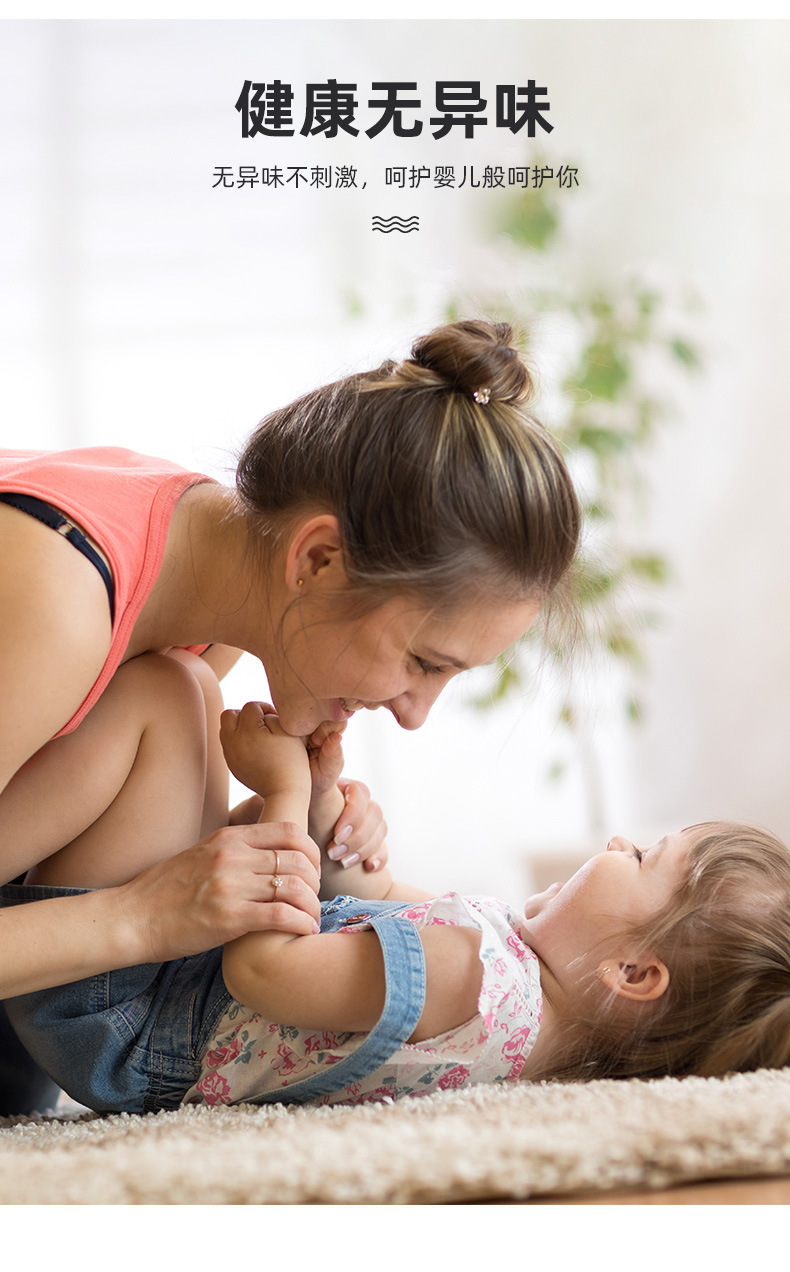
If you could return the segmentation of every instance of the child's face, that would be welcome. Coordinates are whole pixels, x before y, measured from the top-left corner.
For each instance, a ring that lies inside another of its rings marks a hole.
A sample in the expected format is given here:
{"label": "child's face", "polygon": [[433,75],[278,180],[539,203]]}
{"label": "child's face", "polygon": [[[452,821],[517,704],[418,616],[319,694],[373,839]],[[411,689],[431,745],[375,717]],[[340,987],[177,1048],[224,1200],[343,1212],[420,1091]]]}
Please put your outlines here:
{"label": "child's face", "polygon": [[528,943],[557,979],[583,982],[602,962],[627,956],[628,951],[621,948],[624,933],[657,915],[673,897],[685,878],[688,851],[694,840],[694,827],[668,835],[650,847],[640,848],[624,838],[616,837],[610,840],[607,851],[594,856],[563,886],[556,884],[526,901],[525,912]]}

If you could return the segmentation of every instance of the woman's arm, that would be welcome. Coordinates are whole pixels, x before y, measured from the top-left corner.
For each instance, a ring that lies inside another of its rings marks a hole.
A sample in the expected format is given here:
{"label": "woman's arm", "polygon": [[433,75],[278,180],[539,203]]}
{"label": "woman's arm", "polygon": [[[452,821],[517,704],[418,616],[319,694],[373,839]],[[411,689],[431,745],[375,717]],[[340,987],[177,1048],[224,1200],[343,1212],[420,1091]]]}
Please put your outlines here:
{"label": "woman's arm", "polygon": [[[0,695],[2,702],[2,728],[0,732],[0,792],[23,764],[70,720],[95,683],[109,651],[111,632],[107,593],[97,570],[70,543],[31,517],[5,505],[0,505],[0,536],[4,545],[0,571]],[[13,859],[14,843],[4,842],[0,823],[0,878],[7,880],[32,863]]]}
{"label": "woman's arm", "polygon": [[5,998],[70,982],[113,968],[129,966],[146,961],[133,913],[126,905],[120,888],[103,892],[94,892],[74,897],[56,898],[0,910],[0,994]]}
{"label": "woman's arm", "polygon": [[[276,926],[291,933],[312,931],[320,912],[316,897],[307,889],[296,905],[271,904],[269,857],[261,848],[296,849],[317,866],[319,857],[311,840],[293,827],[227,827],[183,853],[148,869],[121,887],[0,909],[0,999],[57,985],[116,968],[177,957],[209,949],[248,931]],[[97,679],[110,647],[110,621],[105,586],[92,564],[52,529],[5,505],[0,505],[0,534],[4,548],[0,568],[0,699],[3,703],[0,733],[0,791],[75,713]],[[7,882],[34,865],[29,846],[21,846],[5,831],[0,817],[0,882]]]}
{"label": "woman's arm", "polygon": [[58,985],[109,970],[197,954],[248,932],[274,928],[293,934],[314,932],[320,907],[307,887],[296,904],[272,901],[270,851],[298,852],[317,865],[316,846],[293,825],[276,825],[223,828],[195,846],[144,871],[122,886],[0,909],[0,994],[3,998]]}

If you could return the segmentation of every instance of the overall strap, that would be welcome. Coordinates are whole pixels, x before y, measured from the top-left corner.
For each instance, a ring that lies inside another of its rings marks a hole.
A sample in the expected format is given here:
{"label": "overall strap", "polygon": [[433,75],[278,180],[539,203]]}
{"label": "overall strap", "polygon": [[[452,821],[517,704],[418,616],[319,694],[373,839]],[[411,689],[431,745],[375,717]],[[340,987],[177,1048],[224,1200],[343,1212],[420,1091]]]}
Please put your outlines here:
{"label": "overall strap", "polygon": [[249,1103],[302,1103],[315,1100],[343,1089],[365,1078],[388,1061],[414,1031],[424,1008],[426,979],[424,953],[418,930],[406,919],[391,914],[379,916],[372,915],[367,921],[375,931],[381,944],[385,967],[386,991],[384,1007],[380,1019],[354,1052],[341,1060],[290,1086],[252,1098]]}

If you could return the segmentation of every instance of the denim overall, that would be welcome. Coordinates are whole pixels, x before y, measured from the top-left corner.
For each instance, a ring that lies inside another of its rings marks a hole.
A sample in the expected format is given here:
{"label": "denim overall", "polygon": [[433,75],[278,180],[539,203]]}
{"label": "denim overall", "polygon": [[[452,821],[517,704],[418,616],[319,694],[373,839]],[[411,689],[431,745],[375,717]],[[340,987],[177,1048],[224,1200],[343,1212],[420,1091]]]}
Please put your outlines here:
{"label": "denim overall", "polygon": [[[232,999],[223,984],[221,947],[198,955],[98,974],[63,986],[21,995],[5,1001],[7,1013],[20,1040],[44,1071],[75,1100],[95,1111],[140,1113],[176,1108],[201,1074],[201,1056]],[[350,1056],[289,1087],[253,1098],[250,1102],[306,1103],[360,1081],[385,1063],[411,1035],[423,1011],[425,996],[425,961],[419,933],[412,923],[399,916],[406,906],[341,897],[322,904],[321,932],[335,932],[354,923],[365,922],[377,933],[383,952],[386,983],[385,1004],[379,1021]],[[84,889],[8,884],[0,889],[0,907],[82,893]]]}

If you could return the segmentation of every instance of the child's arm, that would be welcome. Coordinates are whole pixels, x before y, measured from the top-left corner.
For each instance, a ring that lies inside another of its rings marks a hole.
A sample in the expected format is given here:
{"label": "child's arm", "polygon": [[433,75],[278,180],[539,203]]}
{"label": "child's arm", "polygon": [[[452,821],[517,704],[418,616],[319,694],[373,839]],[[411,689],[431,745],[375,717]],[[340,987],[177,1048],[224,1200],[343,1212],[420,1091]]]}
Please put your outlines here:
{"label": "child's arm", "polygon": [[345,725],[324,722],[305,740],[310,761],[313,790],[307,832],[320,847],[325,861],[340,861],[341,867],[349,868],[358,862],[362,863],[367,874],[378,871],[385,867],[388,857],[386,842],[387,827],[378,804],[371,800],[368,788],[361,782],[349,780],[340,783],[343,761],[340,741]]}
{"label": "child's arm", "polygon": [[263,798],[263,807],[258,822],[291,822],[306,831],[311,794],[311,776],[307,752],[302,741],[284,733],[274,712],[258,702],[249,702],[240,710],[227,710],[222,713],[220,724],[220,739],[228,767],[238,780]]}
{"label": "child's arm", "polygon": [[[301,1027],[359,1031],[371,1029],[382,1012],[385,994],[384,964],[375,932],[320,934],[295,941],[282,933],[250,933],[224,946],[223,974],[228,990],[239,1001],[268,1018]],[[266,713],[259,704],[249,704],[240,712],[226,712],[222,719],[222,740],[231,770],[246,784],[265,792],[262,820],[289,820],[304,825],[311,794],[310,765],[303,743],[284,734],[275,715]],[[411,1040],[418,1041],[459,1025],[475,1014],[482,976],[479,958],[479,932],[442,924],[421,931],[426,960],[427,987],[425,1008]],[[347,891],[353,893],[350,883],[376,889],[379,896],[398,900],[430,899],[431,894],[393,883],[388,870],[370,874],[360,867],[337,868]],[[313,801],[312,815],[334,826],[332,804],[338,793],[330,788]]]}
{"label": "child's arm", "polygon": [[[293,937],[281,932],[251,933],[225,946],[223,958],[223,977],[231,996],[268,1019],[299,1027],[343,1031],[370,1031],[382,1013],[385,996],[384,962],[378,938],[373,930],[366,930]],[[482,979],[482,965],[479,958],[480,932],[470,928],[437,924],[420,930],[426,962],[426,998],[423,1013],[409,1041],[422,1041],[461,1025],[476,1014]]]}
{"label": "child's arm", "polygon": [[[363,783],[351,780],[339,783],[343,760],[339,732],[326,730],[332,726],[322,725],[306,742],[313,784],[306,831],[321,850],[323,863],[327,868],[327,881],[321,892],[321,899],[331,899],[339,893],[349,891],[348,875],[344,876],[343,861],[348,863],[346,870],[358,863],[362,868],[350,876],[358,880],[355,890],[361,897],[379,897],[381,887],[368,888],[369,876],[383,869],[388,856],[385,840],[387,829],[380,807],[370,797],[370,791]],[[265,789],[254,741],[262,720],[261,712],[276,719],[269,704],[248,704],[242,712],[228,711],[223,718],[221,735],[227,763],[234,775],[256,793],[243,800],[229,815],[230,825],[275,820],[269,787],[269,807],[266,817],[262,817]],[[252,745],[244,729],[238,733],[241,716],[252,719]],[[302,802],[298,801],[295,808],[301,825]],[[335,841],[341,839],[340,830],[345,831],[342,847]]]}
{"label": "child's arm", "polygon": [[[340,894],[350,894],[363,899],[379,900],[387,898],[393,883],[390,873],[383,864],[370,870],[371,861],[365,864],[346,852],[338,861],[326,851],[335,847],[333,836],[336,827],[344,821],[345,797],[338,785],[343,769],[342,734],[339,730],[329,731],[320,730],[307,741],[312,783],[312,789],[307,828],[308,833],[321,850],[321,884],[319,894],[320,900],[330,900]],[[386,833],[386,825],[382,820],[378,829],[382,839]]]}
{"label": "child's arm", "polygon": [[[343,760],[339,734],[330,734],[319,747],[312,748],[309,754],[301,740],[284,733],[274,712],[265,704],[250,702],[239,711],[229,710],[222,714],[220,737],[228,766],[237,778],[264,799],[259,822],[292,821],[309,833],[322,850],[330,839],[343,805],[343,797],[337,786]],[[362,862],[347,868],[328,859],[324,853],[322,857],[320,897],[325,900],[344,893],[371,900],[388,899],[399,901],[431,899],[434,894],[394,881],[386,867],[373,873],[365,870]]]}
{"label": "child's arm", "polygon": [[308,747],[312,786],[307,829],[310,836],[322,850],[320,900],[330,900],[340,894],[348,894],[366,900],[381,900],[406,901],[432,899],[433,894],[412,886],[394,881],[389,870],[385,866],[374,872],[367,871],[363,862],[344,867],[341,861],[335,861],[327,856],[326,850],[344,808],[344,797],[337,784],[344,767],[340,732],[330,732],[319,745]]}

